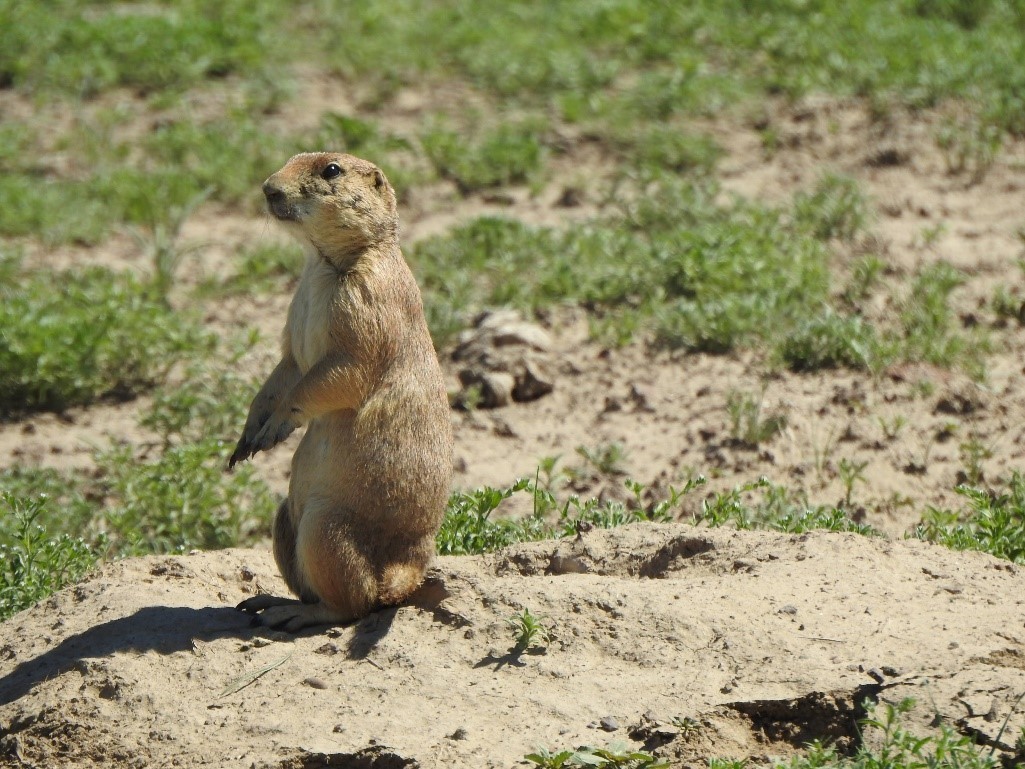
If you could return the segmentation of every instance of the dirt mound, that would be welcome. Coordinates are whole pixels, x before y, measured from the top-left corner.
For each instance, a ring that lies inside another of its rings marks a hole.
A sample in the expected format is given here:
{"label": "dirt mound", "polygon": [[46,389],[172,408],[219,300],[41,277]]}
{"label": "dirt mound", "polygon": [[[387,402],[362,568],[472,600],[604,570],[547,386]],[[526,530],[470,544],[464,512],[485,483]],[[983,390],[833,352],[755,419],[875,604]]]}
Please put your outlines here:
{"label": "dirt mound", "polygon": [[[821,533],[796,536],[667,525],[637,525],[563,540],[522,545],[485,557],[442,557],[413,604],[378,612],[353,625],[294,637],[255,627],[231,606],[256,591],[284,591],[269,552],[237,550],[127,560],[105,566],[99,574],[0,625],[0,764],[14,766],[453,767],[512,766],[540,745],[553,749],[626,740],[669,758],[674,765],[706,765],[707,757],[784,757],[816,737],[850,749],[858,739],[856,725],[865,698],[892,700],[915,695],[927,721],[937,715],[984,740],[995,741],[1017,694],[1025,690],[1025,572],[984,554],[956,553],[924,543]],[[545,649],[516,650],[507,619],[527,608],[546,623],[553,636]],[[1025,718],[1015,711],[1004,734],[1017,734]]]}

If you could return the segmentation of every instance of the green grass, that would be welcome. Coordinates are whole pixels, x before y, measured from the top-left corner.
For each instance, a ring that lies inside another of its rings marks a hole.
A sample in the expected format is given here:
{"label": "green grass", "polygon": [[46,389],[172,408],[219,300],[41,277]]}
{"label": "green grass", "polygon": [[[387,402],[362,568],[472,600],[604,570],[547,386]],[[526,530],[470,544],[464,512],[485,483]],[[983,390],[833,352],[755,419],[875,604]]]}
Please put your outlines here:
{"label": "green grass", "polygon": [[440,176],[454,181],[462,192],[466,193],[490,187],[525,183],[536,177],[541,169],[544,149],[541,138],[544,132],[544,125],[534,121],[505,122],[495,129],[468,140],[463,134],[442,126],[433,127],[421,136],[423,151],[433,164]]}
{"label": "green grass", "polygon": [[663,343],[688,349],[721,352],[764,338],[768,329],[786,330],[802,314],[828,300],[827,251],[820,241],[790,224],[785,212],[739,201],[718,205],[714,185],[661,176],[652,182],[645,195],[616,217],[564,230],[533,228],[512,220],[485,218],[417,245],[410,255],[424,288],[429,323],[439,346],[448,341],[473,313],[486,306],[508,305],[531,311],[560,302],[576,302],[600,316],[609,315],[628,324],[630,315],[646,324]]}
{"label": "green grass", "polygon": [[[1025,113],[1020,86],[1025,80],[1025,41],[1017,2],[885,3],[790,2],[726,3],[651,4],[636,0],[614,0],[608,3],[506,4],[469,14],[463,2],[432,3],[398,0],[366,9],[348,0],[335,0],[319,27],[328,60],[351,77],[372,77],[387,85],[387,93],[425,74],[463,79],[481,89],[523,102],[559,105],[572,118],[633,114],[648,121],[715,109],[752,94],[780,93],[796,97],[812,91],[892,98],[920,108],[953,98],[978,100],[992,122],[1016,131]],[[351,44],[336,45],[343,33]]]}
{"label": "green grass", "polygon": [[278,33],[287,16],[284,9],[271,3],[250,3],[243,0],[189,0],[154,7],[128,3],[114,7],[83,0],[64,0],[52,3],[24,3],[17,0],[4,0],[0,5],[0,82],[22,89],[51,90],[88,98],[115,87],[127,87],[143,93],[169,89],[179,91],[208,79],[253,72],[270,66],[285,51],[284,38]]}
{"label": "green grass", "polygon": [[170,367],[184,354],[210,345],[210,340],[180,312],[172,311],[148,286],[130,275],[99,268],[76,269],[57,274],[8,269],[8,279],[0,283],[0,414],[11,414],[29,410],[64,408],[93,401],[104,396],[129,397],[148,389],[163,379]]}

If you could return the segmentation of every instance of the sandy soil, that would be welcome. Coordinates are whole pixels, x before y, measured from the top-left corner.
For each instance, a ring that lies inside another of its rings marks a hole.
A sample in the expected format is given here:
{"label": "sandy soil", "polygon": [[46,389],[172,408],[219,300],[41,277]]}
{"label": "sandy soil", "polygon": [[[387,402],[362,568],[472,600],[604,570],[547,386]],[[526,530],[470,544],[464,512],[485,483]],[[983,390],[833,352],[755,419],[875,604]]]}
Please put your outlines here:
{"label": "sandy soil", "polygon": [[[867,463],[853,494],[861,518],[896,539],[818,534],[796,537],[664,526],[587,533],[579,540],[521,546],[489,557],[443,559],[416,603],[370,616],[353,627],[290,637],[258,629],[229,607],[255,590],[284,591],[268,552],[242,550],[120,562],[0,626],[0,766],[511,767],[538,744],[553,748],[627,740],[685,766],[705,766],[710,756],[786,757],[813,737],[853,746],[862,700],[916,696],[923,725],[934,715],[1006,753],[1025,718],[1010,705],[1025,688],[1025,577],[1020,569],[979,554],[955,553],[899,538],[929,506],[957,506],[953,488],[967,469],[960,445],[971,440],[986,448],[983,482],[993,484],[1021,465],[1025,446],[1024,338],[1018,325],[994,326],[985,382],[929,366],[903,366],[881,373],[766,374],[757,351],[728,356],[670,354],[637,345],[612,351],[588,341],[586,318],[567,310],[542,321],[553,338],[556,390],[539,400],[489,411],[454,412],[458,487],[508,483],[534,472],[540,458],[559,455],[562,468],[582,465],[574,449],[619,442],[625,449],[624,473],[658,491],[698,473],[710,477],[709,492],[764,476],[827,504],[844,496],[838,462]],[[883,257],[895,286],[920,265],[944,258],[970,275],[954,298],[965,324],[994,322],[982,305],[1001,284],[1023,297],[1021,273],[1025,144],[1008,145],[981,183],[948,173],[931,137],[941,116],[894,112],[886,122],[872,121],[862,106],[813,101],[707,124],[727,151],[719,170],[726,191],[781,202],[831,169],[857,177],[875,204],[872,243],[837,248],[837,273],[867,244]],[[551,226],[600,212],[594,195],[577,208],[558,207],[564,179],[596,167],[593,145],[569,138],[545,190],[463,198],[445,185],[416,193],[403,210],[408,244],[486,212]],[[134,422],[146,400],[0,423],[0,465],[91,466],[93,448],[111,440],[152,441]],[[187,223],[183,242],[202,246],[182,280],[228,271],[237,249],[281,236],[263,219],[209,205]],[[203,309],[211,327],[257,327],[264,338],[243,363],[254,375],[268,372],[289,294],[230,299]],[[726,403],[731,391],[762,393],[763,409],[788,418],[783,432],[754,450],[732,440]],[[88,261],[142,269],[137,247],[126,233],[97,249],[28,249],[29,260],[54,267]],[[556,636],[546,649],[515,655],[506,618],[525,607],[547,619]],[[284,493],[293,439],[255,464],[276,490]],[[573,487],[582,494],[619,495],[623,478],[582,472]],[[395,114],[376,117],[388,131],[415,125],[416,100],[398,99]],[[306,110],[327,109],[337,90],[321,82],[301,97]],[[773,126],[780,149],[767,155],[754,124]],[[230,683],[269,666],[273,668],[234,693]],[[878,316],[896,311],[881,300]]]}
{"label": "sandy soil", "polygon": [[[818,533],[799,536],[703,529],[674,523],[590,531],[573,540],[522,545],[488,557],[443,557],[412,605],[378,612],[351,627],[291,636],[256,628],[230,606],[258,590],[283,591],[269,553],[241,550],[136,559],[108,565],[93,579],[60,593],[0,626],[0,760],[11,766],[511,767],[539,745],[554,748],[625,741],[671,759],[673,766],[706,766],[707,757],[789,757],[810,738],[828,738],[849,749],[857,740],[855,722],[866,697],[888,703],[913,695],[921,704],[910,724],[923,725],[935,716],[1006,751],[1025,718],[1013,700],[1025,687],[1025,572],[983,554],[959,554],[918,542]],[[548,645],[517,653],[506,619],[525,608],[544,618],[554,636]],[[996,737],[1010,712],[1009,730]]]}

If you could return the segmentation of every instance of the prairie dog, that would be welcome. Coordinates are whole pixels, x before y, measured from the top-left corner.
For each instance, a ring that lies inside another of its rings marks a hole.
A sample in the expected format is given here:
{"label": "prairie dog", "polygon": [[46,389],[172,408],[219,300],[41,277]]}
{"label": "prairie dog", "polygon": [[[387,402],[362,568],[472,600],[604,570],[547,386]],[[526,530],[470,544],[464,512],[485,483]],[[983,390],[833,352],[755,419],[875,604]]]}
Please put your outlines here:
{"label": "prairie dog", "polygon": [[282,343],[282,358],[252,402],[244,430],[227,467],[277,445],[302,424],[308,428],[294,455],[288,496],[278,509],[273,528],[273,554],[288,587],[301,601],[258,594],[237,608],[258,615],[260,623],[293,631],[312,625],[342,622],[362,617],[375,608],[400,602],[419,586],[431,560],[452,477],[452,435],[447,397],[441,370],[425,320],[420,292],[399,248],[396,195],[380,169],[370,162],[345,154],[320,152],[297,154],[262,184],[269,211],[307,247],[308,260],[288,312]]}

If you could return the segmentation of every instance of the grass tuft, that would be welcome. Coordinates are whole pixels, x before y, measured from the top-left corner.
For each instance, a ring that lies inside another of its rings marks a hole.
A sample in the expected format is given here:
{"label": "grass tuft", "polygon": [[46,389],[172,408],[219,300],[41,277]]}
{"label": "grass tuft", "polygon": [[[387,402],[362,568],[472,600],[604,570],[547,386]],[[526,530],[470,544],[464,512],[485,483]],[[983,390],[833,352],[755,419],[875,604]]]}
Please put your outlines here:
{"label": "grass tuft", "polygon": [[102,268],[75,269],[64,273],[20,272],[0,290],[0,414],[10,414],[24,410],[59,409],[90,402],[105,395],[130,397],[157,384],[181,355],[209,346],[211,341],[178,312],[172,311],[152,289],[127,273],[116,273]]}
{"label": "grass tuft", "polygon": [[1003,492],[987,491],[966,485],[957,486],[956,491],[967,500],[966,506],[959,512],[930,507],[914,534],[918,538],[933,541],[956,550],[977,550],[1017,563],[1025,563],[1025,476],[1015,471]]}
{"label": "grass tuft", "polygon": [[39,522],[40,516],[50,503],[46,496],[22,497],[7,491],[0,495],[0,506],[5,508],[0,525],[0,622],[51,594],[65,585],[79,581],[97,562],[97,555],[84,541],[65,534],[51,536]]}

